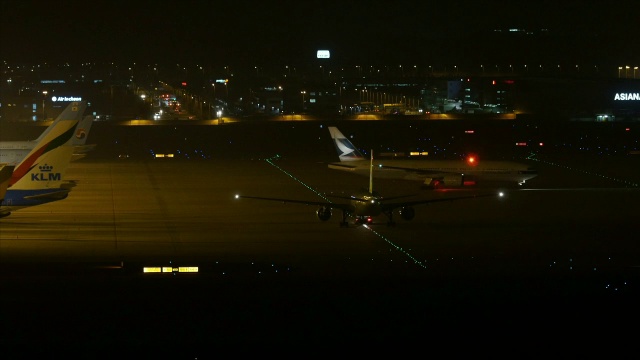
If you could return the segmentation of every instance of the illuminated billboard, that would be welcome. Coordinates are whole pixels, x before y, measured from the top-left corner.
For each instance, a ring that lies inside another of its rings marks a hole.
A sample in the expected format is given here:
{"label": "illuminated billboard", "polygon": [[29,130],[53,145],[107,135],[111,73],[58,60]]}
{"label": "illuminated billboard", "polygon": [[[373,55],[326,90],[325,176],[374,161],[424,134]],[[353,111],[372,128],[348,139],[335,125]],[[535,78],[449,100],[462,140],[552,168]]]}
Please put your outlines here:
{"label": "illuminated billboard", "polygon": [[317,53],[317,58],[320,59],[326,59],[330,58],[330,54],[329,50],[318,50]]}

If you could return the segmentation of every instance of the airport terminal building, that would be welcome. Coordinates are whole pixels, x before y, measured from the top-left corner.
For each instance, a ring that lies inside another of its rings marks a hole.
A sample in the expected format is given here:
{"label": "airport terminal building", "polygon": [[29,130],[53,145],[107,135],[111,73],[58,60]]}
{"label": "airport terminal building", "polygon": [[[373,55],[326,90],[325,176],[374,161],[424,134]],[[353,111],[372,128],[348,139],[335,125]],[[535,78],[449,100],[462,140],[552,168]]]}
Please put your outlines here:
{"label": "airport terminal building", "polygon": [[222,110],[223,116],[276,116],[288,114],[307,114],[319,117],[338,117],[365,113],[394,117],[406,115],[428,119],[480,118],[498,117],[515,119],[521,117],[548,119],[591,121],[640,121],[640,77],[632,76],[611,77],[595,73],[531,73],[520,71],[465,71],[461,69],[424,72],[372,71],[363,76],[360,67],[329,76],[331,66],[325,66],[322,73],[297,69],[294,77],[290,73],[251,77],[248,73],[257,74],[256,70],[238,71],[232,74],[208,74],[204,71],[186,78],[184,74],[165,71],[136,70],[129,67],[89,66],[56,68],[34,72],[25,67],[8,67],[3,70],[0,86],[0,121],[38,121],[55,118],[70,101],[87,100],[91,103],[87,111],[102,120],[154,119],[153,97],[168,93],[176,94],[184,107],[192,116],[185,119],[211,119],[217,116],[216,109]]}

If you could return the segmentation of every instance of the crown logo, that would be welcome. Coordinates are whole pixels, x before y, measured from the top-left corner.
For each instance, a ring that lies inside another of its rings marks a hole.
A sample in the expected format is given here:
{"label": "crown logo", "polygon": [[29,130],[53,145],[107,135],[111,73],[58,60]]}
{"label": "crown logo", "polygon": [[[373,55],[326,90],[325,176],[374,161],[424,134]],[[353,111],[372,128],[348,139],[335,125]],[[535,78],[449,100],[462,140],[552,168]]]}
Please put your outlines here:
{"label": "crown logo", "polygon": [[39,166],[39,170],[42,172],[51,172],[53,168],[53,166],[50,166],[46,164]]}

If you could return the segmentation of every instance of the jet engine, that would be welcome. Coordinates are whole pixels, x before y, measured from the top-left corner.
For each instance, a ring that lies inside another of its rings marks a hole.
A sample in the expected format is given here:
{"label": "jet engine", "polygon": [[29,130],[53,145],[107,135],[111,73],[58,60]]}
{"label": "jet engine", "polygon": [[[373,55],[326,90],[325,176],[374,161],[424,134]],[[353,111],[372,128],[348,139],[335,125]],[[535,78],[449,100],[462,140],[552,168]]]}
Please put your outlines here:
{"label": "jet engine", "polygon": [[408,207],[405,207],[401,208],[400,213],[401,217],[405,220],[412,220],[415,216],[415,209],[412,207],[406,206]]}
{"label": "jet engine", "polygon": [[316,211],[316,213],[318,218],[322,221],[326,221],[330,219],[332,214],[331,209],[330,207],[322,206]]}

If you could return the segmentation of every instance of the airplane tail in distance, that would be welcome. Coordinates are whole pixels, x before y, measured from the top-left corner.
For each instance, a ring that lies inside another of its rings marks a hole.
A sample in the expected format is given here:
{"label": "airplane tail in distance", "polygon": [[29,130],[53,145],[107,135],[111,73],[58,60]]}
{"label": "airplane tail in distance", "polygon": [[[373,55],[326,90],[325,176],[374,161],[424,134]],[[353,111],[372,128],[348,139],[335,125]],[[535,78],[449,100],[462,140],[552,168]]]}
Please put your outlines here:
{"label": "airplane tail in distance", "polygon": [[330,127],[328,128],[335,145],[341,162],[354,161],[365,160],[365,158],[361,152],[335,127]]}
{"label": "airplane tail in distance", "polygon": [[[34,142],[38,142],[42,140],[57,123],[63,120],[75,120],[80,121],[83,114],[87,106],[87,101],[71,102],[63,111],[54,121]],[[83,128],[87,130],[84,130],[87,136],[91,124],[89,121],[88,125],[84,125]],[[78,145],[83,145],[85,140],[78,139]],[[77,128],[80,129],[80,126]],[[76,133],[76,137],[78,136]]]}
{"label": "airplane tail in distance", "polygon": [[76,128],[76,131],[71,144],[80,148],[85,145],[91,127],[94,119],[93,115],[87,115],[80,121]]}

